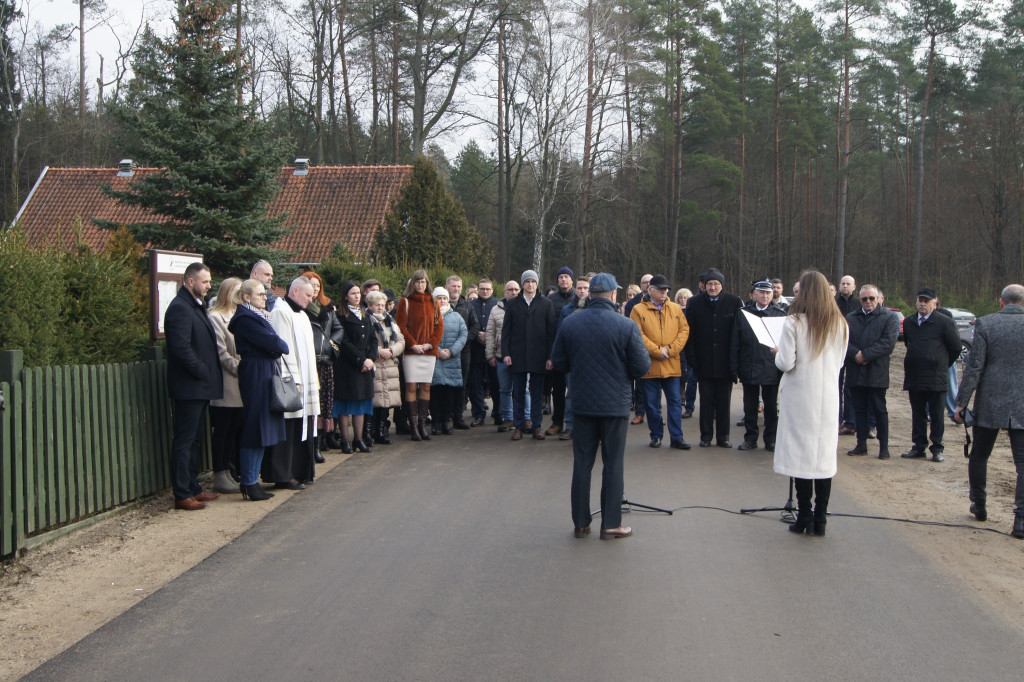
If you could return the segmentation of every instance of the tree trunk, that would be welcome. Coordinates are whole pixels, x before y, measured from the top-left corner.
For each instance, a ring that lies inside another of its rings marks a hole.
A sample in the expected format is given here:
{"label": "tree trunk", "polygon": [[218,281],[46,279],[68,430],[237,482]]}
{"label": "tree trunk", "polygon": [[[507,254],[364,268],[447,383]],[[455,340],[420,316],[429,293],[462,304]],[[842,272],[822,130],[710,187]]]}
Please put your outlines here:
{"label": "tree trunk", "polygon": [[918,136],[916,192],[912,252],[911,280],[908,295],[914,294],[919,288],[920,280],[923,234],[924,151],[927,115],[933,76],[936,40],[934,35],[930,38],[928,57],[928,64],[925,93]]}

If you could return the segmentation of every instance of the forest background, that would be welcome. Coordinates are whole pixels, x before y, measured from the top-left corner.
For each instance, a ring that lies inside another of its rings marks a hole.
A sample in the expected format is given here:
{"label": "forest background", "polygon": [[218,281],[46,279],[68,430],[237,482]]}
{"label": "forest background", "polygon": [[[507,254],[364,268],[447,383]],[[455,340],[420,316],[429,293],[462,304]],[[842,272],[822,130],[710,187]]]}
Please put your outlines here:
{"label": "forest background", "polygon": [[[664,272],[677,286],[694,285],[697,274],[714,265],[725,272],[734,291],[763,274],[793,282],[801,269],[813,265],[835,281],[844,273],[885,286],[891,299],[911,299],[918,286],[935,286],[946,302],[990,310],[1001,286],[1024,274],[1024,80],[1024,2],[829,0],[809,7],[784,0],[687,1],[509,0],[220,0],[226,7],[221,40],[242,53],[247,75],[237,88],[287,150],[281,164],[303,155],[316,164],[410,164],[421,153],[435,161],[494,256],[493,274],[501,280],[533,267],[548,281],[563,263],[580,270],[608,270],[631,282],[644,272]],[[130,91],[133,59],[162,29],[158,23],[118,29],[116,55],[91,52],[88,41],[110,24],[110,7],[102,0],[78,0],[79,22],[54,26],[41,22],[46,3],[0,0],[0,210],[8,224],[44,166],[113,166],[119,160],[117,120],[109,113]],[[172,12],[177,0],[154,0],[145,7]]]}

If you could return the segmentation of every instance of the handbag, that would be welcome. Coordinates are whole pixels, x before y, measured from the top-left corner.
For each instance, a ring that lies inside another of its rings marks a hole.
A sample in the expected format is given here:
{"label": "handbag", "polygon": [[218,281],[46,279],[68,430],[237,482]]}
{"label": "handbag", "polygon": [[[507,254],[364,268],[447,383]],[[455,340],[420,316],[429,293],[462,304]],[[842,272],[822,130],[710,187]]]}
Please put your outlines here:
{"label": "handbag", "polygon": [[281,375],[279,365],[275,365],[276,372],[272,377],[270,403],[270,411],[279,413],[299,411],[302,407],[302,401],[293,377]]}

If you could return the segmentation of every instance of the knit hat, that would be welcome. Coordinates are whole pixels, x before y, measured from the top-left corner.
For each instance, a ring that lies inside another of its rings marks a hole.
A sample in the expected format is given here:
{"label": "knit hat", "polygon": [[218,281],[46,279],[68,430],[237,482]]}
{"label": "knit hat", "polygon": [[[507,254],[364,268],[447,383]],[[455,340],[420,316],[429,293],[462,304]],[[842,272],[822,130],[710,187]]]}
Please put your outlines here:
{"label": "knit hat", "polygon": [[450,299],[450,294],[446,288],[439,286],[433,290],[432,294],[432,298],[436,298],[439,296],[443,296]]}
{"label": "knit hat", "polygon": [[556,278],[561,275],[565,274],[569,276],[574,279],[574,274],[572,270],[567,266],[563,266],[557,271]]}
{"label": "knit hat", "polygon": [[704,275],[704,279],[705,283],[709,281],[716,280],[720,283],[724,285],[724,276],[719,270],[715,268],[710,268]]}
{"label": "knit hat", "polygon": [[520,284],[523,285],[528,280],[532,280],[539,283],[539,278],[536,272],[532,270],[527,270],[522,273]]}

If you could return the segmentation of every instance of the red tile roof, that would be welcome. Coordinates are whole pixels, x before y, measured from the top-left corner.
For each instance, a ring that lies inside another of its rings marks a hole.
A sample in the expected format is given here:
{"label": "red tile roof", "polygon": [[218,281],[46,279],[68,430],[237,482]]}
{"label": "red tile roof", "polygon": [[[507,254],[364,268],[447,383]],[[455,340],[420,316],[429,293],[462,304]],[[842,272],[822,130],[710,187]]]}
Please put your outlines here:
{"label": "red tile roof", "polygon": [[[308,175],[294,175],[295,166],[287,166],[281,172],[279,194],[267,209],[270,216],[287,213],[285,225],[291,231],[274,246],[294,254],[291,260],[301,263],[317,263],[322,261],[336,242],[343,241],[355,258],[365,260],[387,212],[411,177],[412,166],[310,166]],[[94,225],[92,217],[123,224],[149,220],[148,214],[142,209],[123,205],[102,193],[100,186],[106,183],[116,190],[126,188],[130,182],[160,170],[155,168],[136,168],[132,178],[117,177],[117,168],[52,168],[46,167],[23,205],[17,220],[26,232],[31,246],[49,242],[69,250],[73,245],[73,227],[80,221],[84,240],[94,249],[101,250],[112,233]]]}

